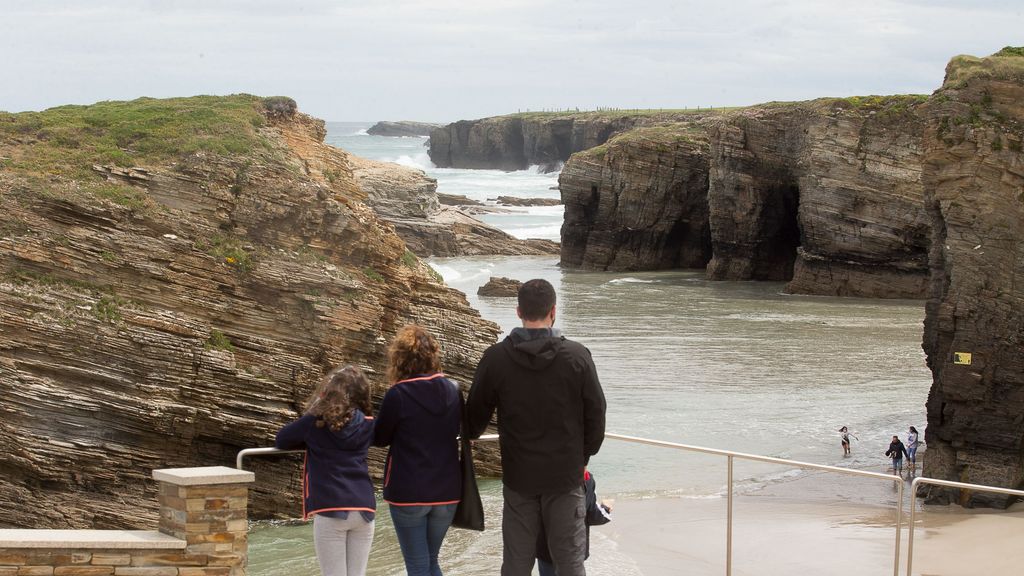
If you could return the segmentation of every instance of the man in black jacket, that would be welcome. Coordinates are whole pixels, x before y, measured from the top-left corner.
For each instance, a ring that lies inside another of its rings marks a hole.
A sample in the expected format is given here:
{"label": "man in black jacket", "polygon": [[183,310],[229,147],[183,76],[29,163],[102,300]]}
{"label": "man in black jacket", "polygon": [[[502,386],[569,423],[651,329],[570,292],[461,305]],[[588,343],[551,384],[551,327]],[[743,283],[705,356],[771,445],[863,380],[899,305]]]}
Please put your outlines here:
{"label": "man in black jacket", "polygon": [[554,287],[543,279],[528,280],[519,290],[517,313],[523,324],[502,341],[490,347],[480,360],[467,401],[468,437],[479,438],[497,409],[503,472],[503,553],[502,576],[526,576],[532,573],[538,534],[542,527],[547,535],[550,552],[559,576],[583,576],[586,541],[585,523],[584,469],[590,457],[598,452],[604,437],[606,403],[590,352],[583,345],[564,338],[553,327],[556,312]]}

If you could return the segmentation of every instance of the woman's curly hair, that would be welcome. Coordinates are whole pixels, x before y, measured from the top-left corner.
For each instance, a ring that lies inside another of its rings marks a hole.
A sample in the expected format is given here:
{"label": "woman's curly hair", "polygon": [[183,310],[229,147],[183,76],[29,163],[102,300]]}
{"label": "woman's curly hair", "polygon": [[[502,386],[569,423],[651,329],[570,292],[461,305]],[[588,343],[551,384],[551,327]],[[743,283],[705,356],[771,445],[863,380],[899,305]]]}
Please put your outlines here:
{"label": "woman's curly hair", "polygon": [[341,430],[352,418],[356,408],[368,416],[372,415],[370,397],[370,385],[363,372],[355,366],[347,365],[330,371],[322,380],[307,402],[306,413],[317,416],[317,427],[327,426],[333,431]]}
{"label": "woman's curly hair", "polygon": [[417,325],[408,325],[399,330],[392,342],[388,352],[388,364],[386,374],[388,382],[393,383],[410,378],[417,375],[425,375],[440,372],[440,347],[436,339],[423,328]]}

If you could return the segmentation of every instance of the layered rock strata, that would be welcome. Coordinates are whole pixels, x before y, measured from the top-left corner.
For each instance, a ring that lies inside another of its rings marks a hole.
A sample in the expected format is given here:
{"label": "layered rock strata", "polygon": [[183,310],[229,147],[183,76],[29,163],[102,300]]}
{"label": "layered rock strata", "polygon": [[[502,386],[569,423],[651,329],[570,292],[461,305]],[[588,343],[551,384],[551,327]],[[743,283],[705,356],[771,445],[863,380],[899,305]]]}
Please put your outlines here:
{"label": "layered rock strata", "polygon": [[710,229],[708,223],[708,142],[702,126],[695,124],[637,129],[613,139],[605,145],[574,155],[564,168],[559,179],[565,215],[562,231],[561,264],[566,267],[605,270],[635,270],[677,268],[704,268],[710,257]]}
{"label": "layered rock strata", "polygon": [[708,266],[708,278],[735,280],[786,280],[788,292],[823,295],[910,298],[924,297],[927,274],[928,224],[922,204],[920,137],[922,125],[918,110],[925,98],[916,96],[895,96],[821,100],[793,105],[754,107],[734,114],[711,126],[710,188],[708,194],[713,256]]}
{"label": "layered rock strata", "polygon": [[710,279],[790,281],[787,290],[798,293],[901,298],[923,297],[927,273],[928,224],[921,204],[920,163],[920,121],[915,112],[923,100],[922,96],[827,99],[803,103],[764,105],[680,123],[634,129],[612,139],[605,145],[571,157],[559,180],[566,211],[561,255],[565,266],[594,269],[627,270],[706,266]]}
{"label": "layered rock strata", "polygon": [[543,171],[556,171],[572,154],[604,143],[615,134],[639,126],[669,122],[685,118],[694,119],[715,114],[708,111],[622,112],[543,113],[527,113],[456,122],[431,131],[428,152],[433,163],[439,167],[481,169],[522,170],[538,164]]}
{"label": "layered rock strata", "polygon": [[[948,65],[944,85],[929,101],[924,143],[924,178],[925,200],[933,237],[930,262],[932,272],[925,324],[924,347],[935,380],[927,401],[928,425],[926,432],[928,455],[924,467],[924,476],[1018,489],[1024,487],[1024,151],[1024,49],[1006,49],[989,58],[957,57]],[[968,506],[985,505],[1006,506],[1013,499],[997,494],[928,488],[931,497],[940,501],[948,497]]]}
{"label": "layered rock strata", "polygon": [[468,205],[458,204],[458,197],[446,196],[444,204],[440,201],[435,180],[426,176],[422,171],[398,165],[349,156],[349,160],[356,180],[367,196],[366,201],[380,217],[392,224],[411,252],[420,257],[443,257],[489,255],[538,255],[559,253],[559,243],[541,239],[519,239],[474,217],[471,212],[478,210],[479,204],[467,199]]}
{"label": "layered rock strata", "polygon": [[[404,323],[425,325],[441,340],[445,370],[462,383],[469,383],[476,358],[500,333],[497,326],[480,318],[460,293],[445,287],[366,204],[346,153],[323,144],[324,122],[290,111],[270,114],[258,97],[119,101],[26,114],[0,114],[0,206],[5,214],[0,226],[0,396],[0,527],[131,528],[156,519],[151,469],[233,463],[242,448],[272,445],[275,430],[301,413],[306,398],[326,368],[351,362],[367,371],[378,399],[386,387],[382,377],[388,340]],[[293,456],[252,462],[259,480],[251,497],[255,517],[299,514],[300,464]],[[494,447],[480,446],[481,467],[493,471]],[[371,452],[372,470],[379,474],[382,452]]]}
{"label": "layered rock strata", "polygon": [[522,285],[521,281],[504,277],[490,277],[489,281],[477,290],[477,294],[481,296],[496,297],[517,297],[520,289]]}

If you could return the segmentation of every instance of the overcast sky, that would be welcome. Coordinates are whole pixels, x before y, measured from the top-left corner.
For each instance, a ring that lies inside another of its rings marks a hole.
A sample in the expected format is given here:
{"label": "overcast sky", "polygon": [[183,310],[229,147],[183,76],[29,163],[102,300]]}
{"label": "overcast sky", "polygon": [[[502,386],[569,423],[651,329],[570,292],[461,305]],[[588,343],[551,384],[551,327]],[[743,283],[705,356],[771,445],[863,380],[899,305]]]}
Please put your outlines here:
{"label": "overcast sky", "polygon": [[800,100],[826,96],[932,92],[941,83],[945,64],[955,54],[988,55],[1007,45],[1024,45],[1024,0],[595,0],[273,0],[0,0],[0,111],[37,110],[68,103],[239,92],[293,96],[305,112],[330,120],[400,120],[450,121],[528,110],[580,107],[665,108],[742,105],[774,100]]}

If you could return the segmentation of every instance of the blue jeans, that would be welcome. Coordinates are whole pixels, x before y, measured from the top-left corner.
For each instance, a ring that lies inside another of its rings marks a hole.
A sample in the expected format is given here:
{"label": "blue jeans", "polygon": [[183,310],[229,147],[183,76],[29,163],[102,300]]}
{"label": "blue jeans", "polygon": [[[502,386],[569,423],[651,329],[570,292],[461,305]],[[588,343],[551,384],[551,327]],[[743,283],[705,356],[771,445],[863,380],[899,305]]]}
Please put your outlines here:
{"label": "blue jeans", "polygon": [[441,505],[402,506],[390,505],[390,513],[403,556],[408,576],[442,576],[438,561],[438,555],[445,535],[451,523],[457,504],[445,504]]}

